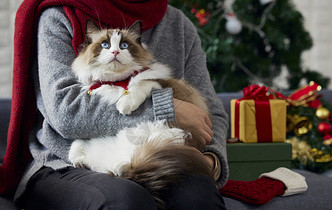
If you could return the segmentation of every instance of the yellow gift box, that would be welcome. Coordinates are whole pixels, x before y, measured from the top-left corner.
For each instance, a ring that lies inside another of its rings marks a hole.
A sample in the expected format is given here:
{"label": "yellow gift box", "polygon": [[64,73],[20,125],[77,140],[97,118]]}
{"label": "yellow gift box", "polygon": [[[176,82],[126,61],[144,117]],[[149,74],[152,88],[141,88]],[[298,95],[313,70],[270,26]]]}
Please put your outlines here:
{"label": "yellow gift box", "polygon": [[[266,114],[262,120],[262,115],[259,119],[259,122],[256,122],[257,116],[256,103],[260,103],[259,101],[251,100],[240,100],[233,99],[231,102],[231,138],[237,138],[241,141],[246,143],[275,142],[284,142],[286,138],[286,109],[287,103],[285,100],[275,99],[269,99],[267,104],[264,106],[269,106],[270,114]],[[257,123],[264,124],[268,125],[268,122],[271,130],[263,129],[257,129]],[[270,133],[271,139],[260,139],[261,134],[258,132],[266,132]],[[238,112],[238,114],[235,113]],[[238,120],[235,119],[238,118]]]}

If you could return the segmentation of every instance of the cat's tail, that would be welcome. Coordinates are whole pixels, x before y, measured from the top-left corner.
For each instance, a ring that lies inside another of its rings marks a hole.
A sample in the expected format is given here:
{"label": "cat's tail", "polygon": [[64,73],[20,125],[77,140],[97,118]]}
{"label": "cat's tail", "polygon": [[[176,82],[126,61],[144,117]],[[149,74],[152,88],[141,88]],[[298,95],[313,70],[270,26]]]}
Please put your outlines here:
{"label": "cat's tail", "polygon": [[192,147],[174,142],[174,140],[169,140],[162,139],[162,141],[151,141],[145,142],[142,146],[138,148],[133,156],[130,164],[123,166],[121,176],[132,180],[145,187],[153,196],[157,204],[161,208],[163,208],[164,204],[160,194],[169,187],[175,184],[184,176],[190,174],[199,174],[206,175],[212,178],[211,170],[203,156],[198,150]]}

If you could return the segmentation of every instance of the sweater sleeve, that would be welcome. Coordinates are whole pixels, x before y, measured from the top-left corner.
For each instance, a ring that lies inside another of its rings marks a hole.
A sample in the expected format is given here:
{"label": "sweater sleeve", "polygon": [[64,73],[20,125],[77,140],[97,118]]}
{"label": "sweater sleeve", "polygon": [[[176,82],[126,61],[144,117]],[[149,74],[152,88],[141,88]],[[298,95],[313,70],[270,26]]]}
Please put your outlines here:
{"label": "sweater sleeve", "polygon": [[130,115],[125,116],[119,113],[115,106],[103,103],[97,95],[88,96],[71,70],[71,64],[76,56],[72,44],[72,28],[70,22],[61,8],[51,8],[44,11],[40,18],[38,32],[38,72],[36,86],[37,104],[40,111],[49,125],[64,138],[68,139],[85,138],[89,138],[107,135],[115,135],[120,128],[132,126],[138,122],[163,118],[165,116],[171,117],[174,116],[174,110],[170,107],[164,107],[163,104],[172,103],[172,92],[163,90],[153,92],[153,99],[148,99],[136,110]]}
{"label": "sweater sleeve", "polygon": [[228,117],[224,109],[222,102],[216,94],[210,79],[209,73],[206,64],[206,54],[202,49],[200,39],[193,24],[191,22],[187,24],[187,28],[186,33],[188,33],[188,36],[192,36],[192,39],[188,39],[187,46],[191,46],[189,48],[185,65],[185,71],[184,75],[185,79],[195,87],[197,87],[203,96],[207,99],[212,118],[211,120],[213,125],[212,129],[214,133],[212,141],[209,145],[208,144],[203,152],[211,152],[217,155],[220,161],[221,172],[219,178],[217,179],[217,183],[219,187],[223,186],[226,182],[228,178],[229,173],[228,166],[226,148],[226,143],[228,127]]}

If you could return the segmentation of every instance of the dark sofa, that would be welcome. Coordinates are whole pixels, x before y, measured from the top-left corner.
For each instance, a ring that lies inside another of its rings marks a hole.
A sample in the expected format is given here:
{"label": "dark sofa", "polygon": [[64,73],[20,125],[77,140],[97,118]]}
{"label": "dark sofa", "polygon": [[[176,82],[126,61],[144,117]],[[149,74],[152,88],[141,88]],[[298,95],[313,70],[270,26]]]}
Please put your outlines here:
{"label": "dark sofa", "polygon": [[[269,210],[293,210],[300,209],[307,210],[305,209],[315,210],[332,209],[332,184],[331,171],[321,175],[319,175],[308,171],[296,170],[295,171],[305,176],[308,185],[308,189],[305,193],[284,197],[277,197],[265,205],[257,206],[253,206],[234,199],[225,197],[225,202],[228,209],[233,210],[258,209]],[[7,131],[10,114],[10,109],[11,99],[0,99],[0,163],[2,163],[5,152]],[[230,113],[230,100],[233,99],[242,97],[242,92],[236,93],[229,93],[217,94],[223,101],[227,113]],[[11,200],[11,198],[0,197],[0,210],[5,210],[18,209]],[[325,100],[332,104],[332,90],[323,90],[321,92]]]}

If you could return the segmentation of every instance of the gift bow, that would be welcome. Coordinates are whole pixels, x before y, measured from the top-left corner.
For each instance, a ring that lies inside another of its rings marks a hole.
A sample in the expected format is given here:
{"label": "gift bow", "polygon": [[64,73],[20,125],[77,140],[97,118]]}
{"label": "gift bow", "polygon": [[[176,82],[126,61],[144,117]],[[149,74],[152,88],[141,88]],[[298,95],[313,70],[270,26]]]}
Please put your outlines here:
{"label": "gift bow", "polygon": [[273,96],[268,93],[268,89],[270,88],[264,86],[260,86],[255,84],[253,85],[247,86],[247,87],[243,89],[243,99],[247,99],[262,100],[268,100],[273,98]]}
{"label": "gift bow", "polygon": [[285,99],[292,106],[305,106],[313,108],[317,108],[323,105],[319,99],[322,96],[317,93],[323,88],[320,85],[312,81],[309,84],[297,90],[288,96],[289,97],[285,96],[279,92],[272,90],[272,94],[276,97],[275,98],[281,99]]}

